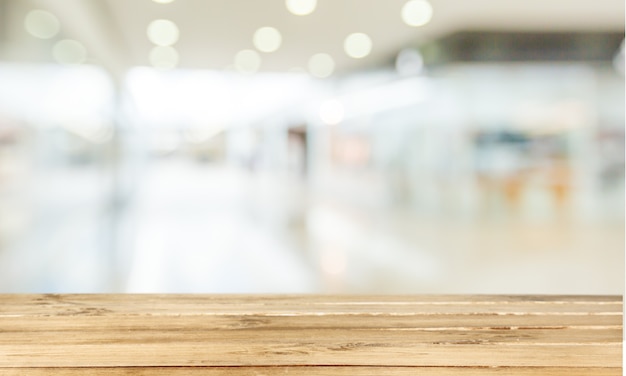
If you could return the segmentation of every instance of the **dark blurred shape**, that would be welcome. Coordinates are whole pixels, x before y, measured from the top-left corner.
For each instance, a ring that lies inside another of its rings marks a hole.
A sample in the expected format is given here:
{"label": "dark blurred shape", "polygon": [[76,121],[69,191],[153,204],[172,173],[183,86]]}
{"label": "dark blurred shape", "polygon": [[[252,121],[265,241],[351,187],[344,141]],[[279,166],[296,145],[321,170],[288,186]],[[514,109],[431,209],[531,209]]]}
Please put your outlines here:
{"label": "dark blurred shape", "polygon": [[557,61],[561,62],[574,61],[599,62],[611,61],[619,49],[624,37],[624,33],[612,32],[598,32],[588,33],[572,32],[564,33],[544,32],[540,33],[522,32],[486,32],[468,31],[456,33],[426,44],[422,48],[425,62],[430,65],[440,65],[455,62],[540,62]]}

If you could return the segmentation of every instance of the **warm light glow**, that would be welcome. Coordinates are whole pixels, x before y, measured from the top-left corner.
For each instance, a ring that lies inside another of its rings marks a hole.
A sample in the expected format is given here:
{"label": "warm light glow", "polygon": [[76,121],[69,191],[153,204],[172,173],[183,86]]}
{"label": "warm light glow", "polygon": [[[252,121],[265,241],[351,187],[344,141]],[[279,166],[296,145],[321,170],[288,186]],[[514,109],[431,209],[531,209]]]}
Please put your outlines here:
{"label": "warm light glow", "polygon": [[323,103],[320,108],[319,115],[323,122],[329,125],[334,125],[339,124],[343,120],[344,116],[344,109],[343,105],[340,101],[336,100],[330,100]]}
{"label": "warm light glow", "polygon": [[282,37],[279,31],[272,27],[262,27],[257,30],[254,34],[253,38],[253,42],[255,46],[259,51],[266,52],[272,52],[277,50],[281,45],[282,41]]}
{"label": "warm light glow", "polygon": [[152,0],[156,3],[163,4],[168,4],[173,2],[175,0]]}
{"label": "warm light glow", "polygon": [[320,78],[324,78],[329,76],[333,73],[335,66],[334,61],[330,55],[323,53],[319,53],[312,56],[309,60],[308,65],[308,69],[311,75]]}
{"label": "warm light glow", "polygon": [[80,42],[73,40],[68,39],[57,42],[53,47],[53,56],[56,61],[62,64],[80,64],[85,61],[87,56],[87,52],[84,46]]}
{"label": "warm light glow", "polygon": [[168,46],[172,45],[178,41],[179,37],[179,30],[175,23],[169,20],[162,19],[158,19],[151,22],[147,29],[147,35],[150,41],[155,44],[159,46]]}
{"label": "warm light glow", "polygon": [[344,49],[347,55],[353,58],[362,58],[370,54],[372,47],[372,43],[371,38],[367,35],[363,33],[353,33],[346,38],[344,42]]}
{"label": "warm light glow", "polygon": [[49,39],[57,35],[60,30],[60,22],[56,16],[46,11],[40,10],[32,10],[27,15],[24,22],[24,25],[27,31],[32,35],[38,38],[45,39]]}
{"label": "warm light glow", "polygon": [[242,50],[236,54],[234,62],[235,68],[238,72],[246,74],[252,74],[258,71],[260,67],[261,63],[261,58],[257,52],[252,50]]}
{"label": "warm light glow", "polygon": [[292,14],[297,15],[307,15],[312,13],[315,9],[317,4],[317,0],[286,0],[286,4],[287,8]]}
{"label": "warm light glow", "polygon": [[321,254],[321,261],[320,259],[321,269],[328,274],[335,276],[340,276],[345,273],[347,267],[347,263],[346,256],[345,252],[340,249],[331,248],[324,250]]}
{"label": "warm light glow", "polygon": [[410,76],[419,74],[423,68],[423,60],[422,56],[418,50],[406,48],[408,49],[401,50],[396,59],[396,69],[399,74],[403,76]]}
{"label": "warm light glow", "polygon": [[403,5],[401,14],[403,20],[407,25],[416,27],[425,25],[430,22],[433,14],[433,9],[431,5],[428,1],[424,0],[411,0]]}
{"label": "warm light glow", "polygon": [[156,46],[152,48],[149,56],[149,60],[152,66],[159,69],[172,69],[176,67],[178,63],[179,57],[178,53],[173,47],[169,46]]}

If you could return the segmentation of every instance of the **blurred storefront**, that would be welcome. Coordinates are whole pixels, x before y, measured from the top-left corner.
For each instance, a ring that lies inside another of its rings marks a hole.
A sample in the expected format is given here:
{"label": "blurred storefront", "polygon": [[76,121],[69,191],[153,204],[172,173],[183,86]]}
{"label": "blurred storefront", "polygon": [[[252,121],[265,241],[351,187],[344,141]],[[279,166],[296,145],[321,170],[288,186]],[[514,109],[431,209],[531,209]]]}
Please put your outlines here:
{"label": "blurred storefront", "polygon": [[[285,292],[382,293],[536,293],[623,294],[624,284],[624,108],[623,25],[621,31],[464,31],[422,41],[399,42],[392,55],[369,66],[336,72],[323,79],[316,69],[248,73],[234,70],[132,66],[119,74],[97,61],[76,64],[15,61],[7,35],[0,63],[0,292]],[[10,25],[19,24],[30,8],[24,4],[12,7]]]}

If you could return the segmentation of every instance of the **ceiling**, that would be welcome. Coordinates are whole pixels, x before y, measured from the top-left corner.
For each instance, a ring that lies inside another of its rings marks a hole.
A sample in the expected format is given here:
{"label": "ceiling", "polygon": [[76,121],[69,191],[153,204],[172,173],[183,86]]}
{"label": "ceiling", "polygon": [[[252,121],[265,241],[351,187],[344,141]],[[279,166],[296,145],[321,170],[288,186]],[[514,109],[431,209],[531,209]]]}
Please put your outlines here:
{"label": "ceiling", "polygon": [[[388,63],[401,48],[420,44],[458,31],[585,31],[624,31],[624,0],[522,0],[430,0],[434,10],[432,21],[423,27],[411,27],[403,23],[399,13],[406,0],[318,0],[317,10],[306,16],[295,16],[287,11],[284,0],[177,0],[169,4],[158,4],[149,0],[0,0],[0,59],[7,61],[51,61],[50,46],[54,41],[36,40],[24,30],[24,17],[32,9],[45,9],[56,15],[61,23],[61,34],[54,39],[67,38],[78,40],[86,47],[90,61],[100,64],[116,75],[121,74],[130,67],[149,65],[148,56],[153,45],[146,36],[146,29],[151,20],[164,18],[174,21],[180,30],[180,38],[174,46],[180,54],[179,67],[198,69],[227,69],[232,65],[235,54],[242,49],[253,49],[252,34],[261,26],[272,26],[281,32],[284,42],[276,52],[262,54],[261,71],[286,71],[293,68],[305,68],[308,60],[315,53],[323,52],[331,55],[336,62],[336,73]],[[347,56],[343,49],[344,38],[355,31],[369,34],[373,43],[372,54],[362,59],[355,59]]]}

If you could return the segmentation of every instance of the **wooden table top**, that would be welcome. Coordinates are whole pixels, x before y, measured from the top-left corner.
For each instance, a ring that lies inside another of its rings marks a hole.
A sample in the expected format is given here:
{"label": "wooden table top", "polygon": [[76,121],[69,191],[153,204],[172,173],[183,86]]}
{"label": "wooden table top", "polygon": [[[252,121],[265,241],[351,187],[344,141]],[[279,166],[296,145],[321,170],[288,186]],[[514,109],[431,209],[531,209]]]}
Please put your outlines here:
{"label": "wooden table top", "polygon": [[622,296],[335,296],[313,295],[59,295],[8,295],[0,295],[0,375],[362,375],[586,375],[622,375]]}

